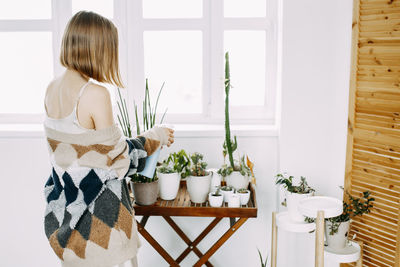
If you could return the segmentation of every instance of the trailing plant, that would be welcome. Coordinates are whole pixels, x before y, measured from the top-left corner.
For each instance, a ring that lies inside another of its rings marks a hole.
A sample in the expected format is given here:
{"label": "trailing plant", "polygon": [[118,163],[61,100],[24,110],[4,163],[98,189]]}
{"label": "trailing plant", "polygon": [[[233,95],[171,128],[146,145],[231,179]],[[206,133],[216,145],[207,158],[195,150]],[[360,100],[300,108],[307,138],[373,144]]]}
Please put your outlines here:
{"label": "trailing plant", "polygon": [[207,163],[203,161],[203,155],[200,153],[196,152],[190,155],[191,163],[189,167],[188,165],[185,169],[185,175],[187,176],[191,175],[192,176],[206,176],[208,175],[208,171],[206,171]]}
{"label": "trailing plant", "polygon": [[289,176],[282,174],[277,174],[276,177],[276,184],[279,185],[283,185],[283,186],[287,191],[292,193],[307,194],[313,192],[315,192],[315,190],[309,186],[307,182],[305,177],[301,176],[301,178],[300,182],[298,186],[293,185],[293,176]]}
{"label": "trailing plant", "polygon": [[332,235],[338,232],[339,227],[342,222],[345,222],[357,216],[361,216],[370,212],[373,207],[373,201],[375,201],[374,197],[370,197],[370,192],[365,190],[360,198],[355,197],[346,191],[348,197],[347,201],[343,201],[343,213],[339,216],[327,219],[326,220],[332,223],[329,227],[329,235]]}

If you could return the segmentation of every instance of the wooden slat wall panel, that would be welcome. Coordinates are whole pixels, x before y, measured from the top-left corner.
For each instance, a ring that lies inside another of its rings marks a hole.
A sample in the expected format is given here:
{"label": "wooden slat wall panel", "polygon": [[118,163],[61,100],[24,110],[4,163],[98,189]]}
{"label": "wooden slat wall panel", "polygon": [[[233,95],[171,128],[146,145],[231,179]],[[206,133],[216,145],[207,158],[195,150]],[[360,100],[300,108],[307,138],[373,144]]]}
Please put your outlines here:
{"label": "wooden slat wall panel", "polygon": [[[349,104],[349,115],[345,183],[345,190],[359,197],[363,191],[370,190],[376,201],[372,212],[356,219],[352,222],[350,236],[356,235],[356,240],[364,242],[363,266],[393,266],[400,267],[400,215],[399,211],[400,203],[400,0],[354,0],[353,14],[352,57]],[[342,264],[342,266],[354,266],[354,264]]]}

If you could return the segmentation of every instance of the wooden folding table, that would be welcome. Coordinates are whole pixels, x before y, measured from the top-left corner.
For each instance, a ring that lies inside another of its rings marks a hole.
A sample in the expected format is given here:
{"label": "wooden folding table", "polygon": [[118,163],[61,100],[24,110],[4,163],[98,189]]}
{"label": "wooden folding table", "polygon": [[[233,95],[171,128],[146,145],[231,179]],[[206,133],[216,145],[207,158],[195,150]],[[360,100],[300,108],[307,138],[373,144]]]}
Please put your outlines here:
{"label": "wooden folding table", "polygon": [[[250,199],[247,205],[239,208],[232,208],[225,205],[217,208],[209,206],[208,202],[201,204],[195,204],[191,202],[187,190],[185,181],[182,181],[180,187],[177,197],[173,200],[167,201],[159,199],[154,205],[148,206],[141,206],[133,204],[135,211],[135,216],[143,216],[140,222],[138,222],[138,231],[166,261],[171,266],[178,266],[192,250],[200,259],[192,266],[199,267],[204,264],[209,267],[213,266],[208,260],[248,219],[257,217],[257,208],[255,191],[253,185],[249,184],[249,189],[251,193]],[[180,255],[177,259],[173,259],[167,252],[145,228],[147,222],[150,216],[162,216],[171,227],[181,238],[188,246]],[[215,218],[200,234],[197,238],[192,241],[188,237],[173,220],[170,216],[203,217],[211,217]],[[211,247],[204,255],[197,247],[197,246],[223,218],[229,218],[230,222],[230,227]]]}

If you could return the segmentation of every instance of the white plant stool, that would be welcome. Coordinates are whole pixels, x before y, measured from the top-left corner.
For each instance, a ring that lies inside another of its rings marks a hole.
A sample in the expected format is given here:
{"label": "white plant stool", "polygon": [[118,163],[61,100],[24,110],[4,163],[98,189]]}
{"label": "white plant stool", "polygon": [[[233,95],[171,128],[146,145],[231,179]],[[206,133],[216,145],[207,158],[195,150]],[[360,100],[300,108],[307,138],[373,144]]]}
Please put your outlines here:
{"label": "white plant stool", "polygon": [[343,251],[334,251],[329,248],[324,250],[324,222],[325,218],[330,218],[338,216],[343,213],[343,206],[342,201],[335,198],[322,196],[315,196],[300,200],[298,208],[300,213],[311,218],[316,218],[315,223],[299,222],[294,222],[290,220],[288,212],[272,213],[272,230],[271,253],[271,267],[276,267],[277,255],[277,227],[279,227],[283,230],[293,232],[309,232],[315,230],[315,267],[324,267],[324,253],[330,260],[343,263],[357,261],[360,257],[360,245],[352,241]]}

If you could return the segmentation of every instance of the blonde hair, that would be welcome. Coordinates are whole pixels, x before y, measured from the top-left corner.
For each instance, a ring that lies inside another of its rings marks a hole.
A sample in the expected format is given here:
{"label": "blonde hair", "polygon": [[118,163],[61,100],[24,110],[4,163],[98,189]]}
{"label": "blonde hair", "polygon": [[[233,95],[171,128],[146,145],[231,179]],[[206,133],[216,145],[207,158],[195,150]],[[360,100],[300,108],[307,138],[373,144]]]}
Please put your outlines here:
{"label": "blonde hair", "polygon": [[60,57],[61,64],[65,67],[78,71],[81,75],[87,79],[92,78],[100,82],[104,82],[113,84],[119,87],[124,87],[121,81],[118,59],[118,31],[114,24],[106,18],[93,12],[80,11],[71,18],[65,30],[62,41]]}

